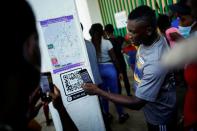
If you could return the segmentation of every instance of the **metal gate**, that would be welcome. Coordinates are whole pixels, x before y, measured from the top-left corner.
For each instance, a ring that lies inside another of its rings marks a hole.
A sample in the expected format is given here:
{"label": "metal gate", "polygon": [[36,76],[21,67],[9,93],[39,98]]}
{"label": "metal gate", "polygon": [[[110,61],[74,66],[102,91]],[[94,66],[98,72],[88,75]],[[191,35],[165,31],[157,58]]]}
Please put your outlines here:
{"label": "metal gate", "polygon": [[126,32],[126,28],[117,29],[115,21],[114,14],[121,11],[126,11],[127,15],[134,9],[139,6],[142,5],[147,5],[154,9],[155,10],[157,15],[160,13],[163,14],[168,12],[168,5],[172,4],[177,2],[179,0],[98,0],[101,12],[101,14],[103,22],[104,25],[108,24],[112,24],[113,25],[115,29],[114,32],[115,36],[125,36]]}

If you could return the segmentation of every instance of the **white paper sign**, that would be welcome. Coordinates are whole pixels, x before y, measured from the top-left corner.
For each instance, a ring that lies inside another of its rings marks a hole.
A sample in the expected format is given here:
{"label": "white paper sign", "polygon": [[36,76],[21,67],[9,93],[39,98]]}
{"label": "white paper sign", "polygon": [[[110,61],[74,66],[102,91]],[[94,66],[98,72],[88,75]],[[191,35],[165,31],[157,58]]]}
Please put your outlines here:
{"label": "white paper sign", "polygon": [[122,28],[126,27],[127,23],[127,16],[125,11],[120,11],[122,12],[115,13],[115,19],[117,28]]}

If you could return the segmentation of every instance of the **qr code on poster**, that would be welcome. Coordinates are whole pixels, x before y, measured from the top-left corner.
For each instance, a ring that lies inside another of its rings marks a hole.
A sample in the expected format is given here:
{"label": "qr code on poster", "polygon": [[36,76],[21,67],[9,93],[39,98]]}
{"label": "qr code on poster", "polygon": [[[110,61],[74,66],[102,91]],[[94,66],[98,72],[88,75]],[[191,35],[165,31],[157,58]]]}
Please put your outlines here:
{"label": "qr code on poster", "polygon": [[83,79],[82,81],[81,77],[78,72],[82,69],[77,69],[67,72],[63,73],[60,75],[61,79],[65,92],[65,93],[67,96],[70,95],[75,94],[79,92],[83,91],[81,87],[82,82],[83,84]]}

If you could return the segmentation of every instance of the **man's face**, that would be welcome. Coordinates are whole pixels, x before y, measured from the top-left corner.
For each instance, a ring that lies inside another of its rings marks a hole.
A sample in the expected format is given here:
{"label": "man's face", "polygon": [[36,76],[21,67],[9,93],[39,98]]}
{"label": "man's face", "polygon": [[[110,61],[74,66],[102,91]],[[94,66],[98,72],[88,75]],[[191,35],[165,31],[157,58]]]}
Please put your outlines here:
{"label": "man's face", "polygon": [[139,45],[146,42],[148,34],[147,36],[147,27],[145,23],[141,21],[133,20],[128,20],[127,28],[129,32],[129,36],[130,35],[132,40],[135,45]]}

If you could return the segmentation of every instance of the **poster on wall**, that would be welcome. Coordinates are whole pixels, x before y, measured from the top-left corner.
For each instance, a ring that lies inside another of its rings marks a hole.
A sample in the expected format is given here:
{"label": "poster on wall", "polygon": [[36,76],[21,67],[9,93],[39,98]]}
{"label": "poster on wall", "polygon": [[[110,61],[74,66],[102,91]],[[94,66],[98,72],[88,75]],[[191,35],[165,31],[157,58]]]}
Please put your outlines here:
{"label": "poster on wall", "polygon": [[69,70],[76,67],[80,66],[84,64],[85,58],[83,51],[81,47],[81,43],[79,39],[77,38],[81,37],[78,35],[80,34],[75,32],[77,29],[73,15],[68,15],[70,16],[64,16],[56,18],[45,20],[40,22],[44,36],[47,46],[51,62],[53,69],[53,73],[57,73],[62,71],[65,70]]}
{"label": "poster on wall", "polygon": [[127,18],[126,11],[120,11],[122,12],[115,13],[115,19],[117,28],[123,28],[127,26]]}
{"label": "poster on wall", "polygon": [[[35,12],[36,22],[38,30],[40,44],[40,48],[42,57],[42,72],[51,72],[53,82],[57,87],[60,91],[63,104],[72,119],[80,131],[105,131],[105,127],[99,103],[97,96],[90,96],[85,93],[81,87],[83,81],[81,76],[81,70],[87,69],[90,74],[91,78],[93,78],[91,69],[85,44],[80,25],[80,21],[78,15],[78,13],[76,9],[75,0],[60,0],[56,1],[52,0],[27,0],[31,6],[33,11]],[[51,102],[50,102],[49,107],[55,128],[54,130],[59,131],[63,131],[62,124],[60,117],[60,115]]]}

